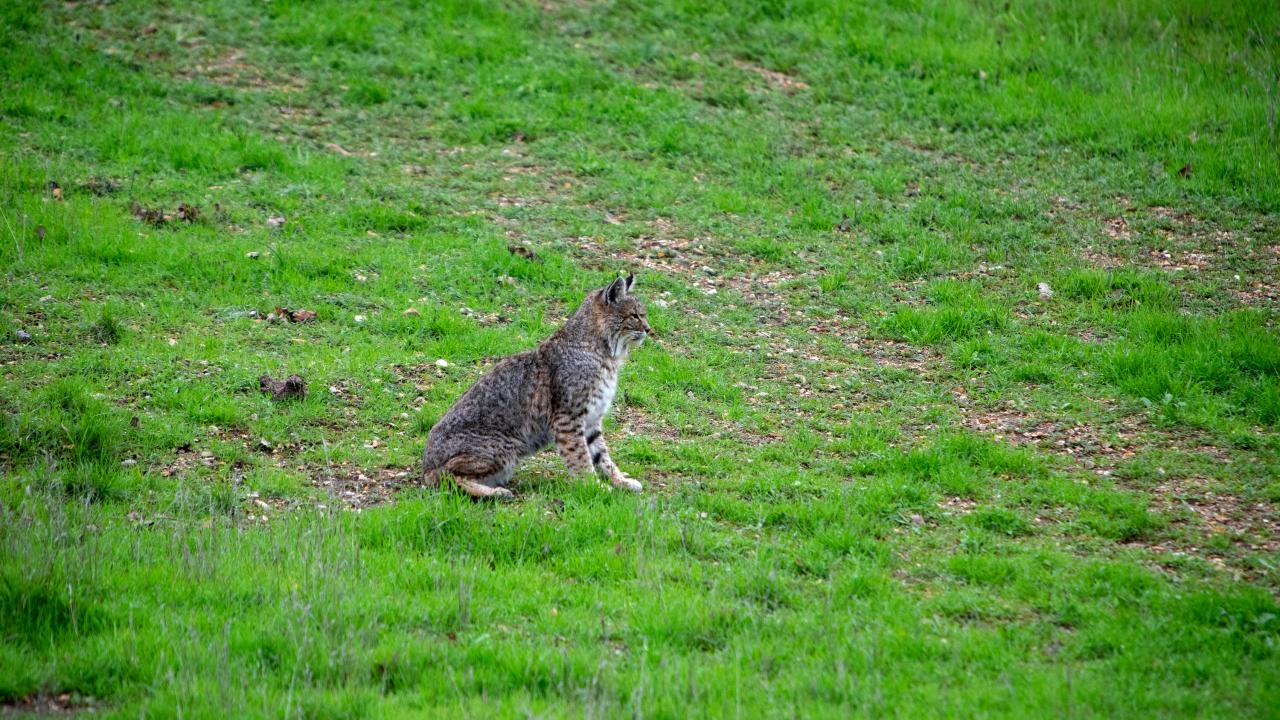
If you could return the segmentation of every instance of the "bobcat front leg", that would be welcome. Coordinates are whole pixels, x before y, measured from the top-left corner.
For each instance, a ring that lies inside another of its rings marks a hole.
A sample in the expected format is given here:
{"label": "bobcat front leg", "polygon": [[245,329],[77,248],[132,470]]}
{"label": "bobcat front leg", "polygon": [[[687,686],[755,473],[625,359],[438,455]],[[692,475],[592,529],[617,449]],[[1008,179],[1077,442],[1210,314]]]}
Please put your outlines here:
{"label": "bobcat front leg", "polygon": [[555,418],[552,424],[555,444],[557,452],[564,461],[573,475],[580,475],[589,472],[592,466],[591,457],[583,430],[583,421],[581,416],[575,418],[568,415],[562,415]]}
{"label": "bobcat front leg", "polygon": [[593,467],[600,473],[606,475],[614,486],[635,492],[640,491],[643,487],[641,483],[629,477],[616,466],[612,460],[602,434],[601,427],[597,426],[587,433],[586,439]]}

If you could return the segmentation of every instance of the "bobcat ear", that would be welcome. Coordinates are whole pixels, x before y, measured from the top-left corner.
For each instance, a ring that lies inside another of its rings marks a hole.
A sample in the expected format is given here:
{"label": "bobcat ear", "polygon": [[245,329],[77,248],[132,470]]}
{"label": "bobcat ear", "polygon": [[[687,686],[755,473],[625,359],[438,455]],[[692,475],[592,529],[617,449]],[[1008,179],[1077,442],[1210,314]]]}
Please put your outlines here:
{"label": "bobcat ear", "polygon": [[627,285],[625,278],[618,278],[605,288],[603,295],[606,302],[610,304],[615,304],[621,301],[626,294]]}
{"label": "bobcat ear", "polygon": [[634,273],[629,273],[625,280],[625,290],[628,294],[630,293],[635,281]]}

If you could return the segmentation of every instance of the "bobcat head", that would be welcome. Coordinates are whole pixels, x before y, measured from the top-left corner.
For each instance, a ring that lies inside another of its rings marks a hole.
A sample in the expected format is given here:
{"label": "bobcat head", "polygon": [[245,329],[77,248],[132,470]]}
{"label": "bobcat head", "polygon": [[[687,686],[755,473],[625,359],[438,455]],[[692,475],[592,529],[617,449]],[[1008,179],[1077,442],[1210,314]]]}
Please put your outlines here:
{"label": "bobcat head", "polygon": [[594,332],[603,339],[614,356],[620,356],[643,343],[646,337],[654,334],[648,322],[645,308],[630,292],[635,280],[634,274],[630,274],[625,278],[618,278],[609,285],[593,293],[588,300],[592,317]]}

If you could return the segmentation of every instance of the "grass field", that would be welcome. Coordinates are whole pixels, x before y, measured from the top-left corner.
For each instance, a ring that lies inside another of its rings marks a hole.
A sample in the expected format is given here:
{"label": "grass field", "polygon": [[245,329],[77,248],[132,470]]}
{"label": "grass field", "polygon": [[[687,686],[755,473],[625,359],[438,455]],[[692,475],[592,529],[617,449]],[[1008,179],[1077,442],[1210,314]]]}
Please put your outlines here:
{"label": "grass field", "polygon": [[[1278,717],[1280,687],[1280,7],[1272,2],[695,2],[682,0],[445,2],[13,2],[0,3],[0,714],[92,713],[112,717]],[[594,287],[633,269],[659,339],[632,354],[606,433],[621,468],[647,485],[639,496],[570,480],[554,455],[541,455],[517,473],[517,501],[495,505],[417,486],[417,462],[432,422],[498,357],[534,346]],[[279,403],[259,391],[260,375],[306,379],[306,399]]]}

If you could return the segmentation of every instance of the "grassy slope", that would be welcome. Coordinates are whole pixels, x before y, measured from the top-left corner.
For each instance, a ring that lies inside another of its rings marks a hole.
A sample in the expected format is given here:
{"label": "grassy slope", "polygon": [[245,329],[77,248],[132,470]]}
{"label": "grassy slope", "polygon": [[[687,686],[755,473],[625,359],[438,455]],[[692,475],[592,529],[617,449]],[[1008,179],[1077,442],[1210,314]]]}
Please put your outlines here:
{"label": "grassy slope", "polygon": [[[0,198],[4,377],[0,401],[0,699],[55,698],[124,715],[412,716],[473,714],[810,715],[1268,715],[1280,704],[1275,506],[1280,500],[1280,341],[1274,328],[1280,162],[1267,122],[1279,19],[1273,5],[1141,2],[930,5],[619,3],[369,5],[274,2],[161,10],[142,4],[6,5],[0,28]],[[551,458],[522,471],[519,502],[497,507],[409,487],[391,505],[352,513],[322,488],[405,482],[431,422],[491,359],[536,343],[589,288],[636,266],[661,340],[632,359],[609,431],[621,465],[651,488],[637,498],[567,481]],[[201,206],[202,220],[153,228],[129,216],[130,203]],[[310,398],[279,407],[256,392],[258,375],[305,375]],[[279,305],[317,310],[318,322],[291,326],[252,318]],[[538,262],[508,252],[513,241],[537,250]]]}

